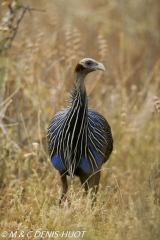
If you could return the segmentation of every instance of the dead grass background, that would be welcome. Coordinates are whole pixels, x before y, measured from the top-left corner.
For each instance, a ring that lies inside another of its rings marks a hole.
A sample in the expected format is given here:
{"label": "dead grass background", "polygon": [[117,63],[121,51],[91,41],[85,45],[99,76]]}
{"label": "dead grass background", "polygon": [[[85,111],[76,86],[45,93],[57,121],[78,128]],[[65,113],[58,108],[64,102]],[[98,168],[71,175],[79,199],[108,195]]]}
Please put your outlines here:
{"label": "dead grass background", "polygon": [[[45,13],[37,12],[26,13],[19,27],[18,32],[10,50],[1,52],[0,67],[1,100],[0,107],[0,153],[1,221],[1,232],[6,231],[51,230],[49,231],[86,230],[83,239],[99,239],[130,240],[134,239],[157,240],[160,235],[160,104],[160,4],[158,0],[113,1],[103,0],[92,1],[64,0],[47,1],[37,0],[25,0],[20,3],[46,10]],[[68,195],[71,200],[71,207],[66,203],[59,209],[58,202],[60,193],[59,176],[51,164],[47,154],[46,143],[46,134],[49,121],[56,112],[65,107],[74,79],[73,74],[76,63],[84,57],[92,57],[103,63],[107,72],[90,74],[85,81],[89,97],[89,106],[103,114],[108,120],[112,129],[114,140],[114,150],[107,164],[103,166],[101,176],[101,184],[96,207],[92,209],[88,198],[84,197],[78,179],[75,180]],[[0,7],[0,20],[5,14],[8,7]]]}

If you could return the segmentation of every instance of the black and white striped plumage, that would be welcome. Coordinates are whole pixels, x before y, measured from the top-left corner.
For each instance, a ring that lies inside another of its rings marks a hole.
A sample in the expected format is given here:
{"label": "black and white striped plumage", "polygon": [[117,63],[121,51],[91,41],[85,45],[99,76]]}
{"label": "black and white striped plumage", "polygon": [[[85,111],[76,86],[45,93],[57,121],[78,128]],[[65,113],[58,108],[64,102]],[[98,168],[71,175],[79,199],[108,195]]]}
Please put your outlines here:
{"label": "black and white striped plumage", "polygon": [[84,83],[85,76],[90,72],[97,70],[105,70],[103,65],[93,59],[87,58],[81,61],[76,67],[75,71],[76,77],[76,83],[72,91],[69,102],[69,106],[55,115],[50,122],[48,129],[48,136],[47,134],[49,154],[53,165],[60,173],[62,177],[63,189],[63,194],[65,194],[68,188],[67,184],[66,175],[72,177],[75,175],[79,176],[82,184],[84,184],[86,191],[90,188],[96,186],[98,187],[100,175],[100,170],[103,163],[107,161],[112,151],[113,145],[111,130],[109,125],[105,118],[100,114],[88,108],[88,99]]}

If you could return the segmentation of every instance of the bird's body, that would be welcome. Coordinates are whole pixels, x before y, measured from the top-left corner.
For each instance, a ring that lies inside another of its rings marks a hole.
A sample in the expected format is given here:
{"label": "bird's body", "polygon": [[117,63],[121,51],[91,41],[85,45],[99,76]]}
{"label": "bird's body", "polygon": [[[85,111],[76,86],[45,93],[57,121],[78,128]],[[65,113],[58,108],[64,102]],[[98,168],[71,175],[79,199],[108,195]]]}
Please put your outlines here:
{"label": "bird's body", "polygon": [[[69,175],[72,179],[74,175],[79,176],[81,182],[84,186],[86,191],[90,188],[98,187],[100,176],[100,171],[102,164],[106,162],[112,152],[113,144],[111,130],[109,124],[103,116],[95,111],[88,108],[88,99],[84,83],[84,78],[88,73],[97,69],[104,70],[103,65],[92,59],[83,59],[77,66],[75,70],[76,74],[76,83],[72,91],[68,107],[56,114],[52,119],[49,125],[47,139],[48,137],[48,148],[52,164],[60,173],[63,185],[63,190],[62,199],[68,188],[66,175]],[[95,64],[96,69],[90,68],[92,64]]]}

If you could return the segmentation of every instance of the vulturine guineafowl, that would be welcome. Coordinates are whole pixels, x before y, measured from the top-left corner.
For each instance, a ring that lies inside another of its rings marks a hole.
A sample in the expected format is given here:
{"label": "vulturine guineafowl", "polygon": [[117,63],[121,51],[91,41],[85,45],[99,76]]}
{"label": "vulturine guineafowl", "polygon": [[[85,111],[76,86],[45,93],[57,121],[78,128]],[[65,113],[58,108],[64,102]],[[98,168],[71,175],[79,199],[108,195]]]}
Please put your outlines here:
{"label": "vulturine guineafowl", "polygon": [[92,189],[92,196],[94,200],[97,192],[100,179],[100,171],[102,164],[108,160],[113,148],[113,142],[111,130],[109,124],[103,116],[97,112],[88,108],[88,99],[84,82],[86,75],[91,72],[97,70],[105,70],[104,65],[90,58],[85,58],[78,63],[75,69],[75,84],[71,93],[68,107],[55,114],[49,125],[47,139],[50,158],[53,165],[60,173],[63,189],[61,198],[59,204],[61,202],[68,189],[67,176],[68,174],[72,179],[74,175],[78,176],[87,193],[89,189]]}

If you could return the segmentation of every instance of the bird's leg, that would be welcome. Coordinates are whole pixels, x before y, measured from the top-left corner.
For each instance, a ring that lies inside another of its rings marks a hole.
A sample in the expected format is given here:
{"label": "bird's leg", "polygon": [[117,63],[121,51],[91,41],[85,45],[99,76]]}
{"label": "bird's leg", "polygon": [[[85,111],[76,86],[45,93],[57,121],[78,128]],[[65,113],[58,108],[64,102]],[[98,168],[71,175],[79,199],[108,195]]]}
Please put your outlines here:
{"label": "bird's leg", "polygon": [[93,189],[92,192],[92,207],[95,202],[96,200],[96,195],[98,191],[100,178],[100,171],[99,171],[93,174],[95,175],[93,175],[94,181],[94,185],[92,189]]}
{"label": "bird's leg", "polygon": [[94,188],[95,194],[97,194],[99,186],[100,176],[100,171],[97,171],[94,175]]}
{"label": "bird's leg", "polygon": [[85,190],[86,194],[88,193],[89,188],[88,179],[89,175],[87,174],[83,173],[79,175],[80,181]]}
{"label": "bird's leg", "polygon": [[87,174],[80,174],[80,180],[83,187],[84,185],[84,188],[87,195],[88,193],[91,188],[91,199],[93,204],[96,200],[96,195],[98,191],[99,184],[100,178],[100,171],[99,171],[95,173],[91,176],[90,176]]}
{"label": "bird's leg", "polygon": [[62,203],[63,197],[64,199],[66,192],[67,194],[68,186],[66,173],[62,172],[60,172],[61,179],[62,185],[62,193],[61,197],[59,201],[59,205]]}

